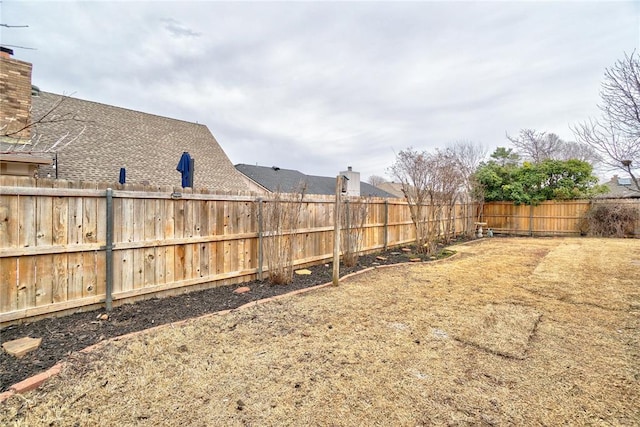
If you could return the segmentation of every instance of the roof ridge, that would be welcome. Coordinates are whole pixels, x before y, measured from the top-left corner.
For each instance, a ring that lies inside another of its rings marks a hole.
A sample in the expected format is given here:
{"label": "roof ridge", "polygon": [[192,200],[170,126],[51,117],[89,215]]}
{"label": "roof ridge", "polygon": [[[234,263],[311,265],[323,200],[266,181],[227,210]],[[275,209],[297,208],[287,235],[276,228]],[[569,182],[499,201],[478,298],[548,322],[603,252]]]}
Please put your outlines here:
{"label": "roof ridge", "polygon": [[133,112],[145,115],[150,116],[181,122],[204,127],[208,129],[207,125],[203,124],[204,123],[193,122],[186,120],[174,118],[152,113],[150,113],[130,108],[113,105],[102,102],[94,101],[81,98],[69,95],[64,95],[45,91],[41,90],[40,95],[44,94],[56,96],[94,104],[100,105],[111,108],[115,108],[119,109]]}

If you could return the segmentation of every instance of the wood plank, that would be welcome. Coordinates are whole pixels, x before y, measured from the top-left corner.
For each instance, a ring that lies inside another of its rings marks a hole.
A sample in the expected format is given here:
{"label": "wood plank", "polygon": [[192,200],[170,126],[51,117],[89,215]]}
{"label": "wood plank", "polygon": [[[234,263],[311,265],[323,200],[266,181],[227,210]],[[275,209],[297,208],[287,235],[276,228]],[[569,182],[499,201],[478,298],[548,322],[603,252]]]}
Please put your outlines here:
{"label": "wood plank", "polygon": [[70,300],[82,298],[83,294],[82,284],[83,268],[82,263],[84,262],[82,254],[69,254],[67,268],[68,279],[67,288],[67,299]]}
{"label": "wood plank", "polygon": [[18,200],[19,223],[18,234],[18,246],[23,248],[26,247],[34,247],[36,244],[36,216],[37,212],[36,205],[36,198],[31,196],[20,196]]}
{"label": "wood plank", "polygon": [[96,263],[97,251],[92,252],[86,252],[82,254],[82,258],[83,262],[82,267],[82,297],[85,298],[95,296],[97,295],[97,278]]}
{"label": "wood plank", "polygon": [[201,277],[201,268],[200,270],[201,265],[200,258],[201,244],[193,244],[192,246],[191,244],[192,250],[192,271],[193,277]]}
{"label": "wood plank", "polygon": [[74,184],[64,180],[58,180],[64,183],[63,187],[54,184],[55,188],[51,188],[31,186],[4,186],[0,187],[0,193],[7,195],[17,196],[21,196],[64,197],[104,197],[105,191],[68,188],[67,187]]}
{"label": "wood plank", "polygon": [[[193,260],[194,256],[194,245],[190,244],[186,244],[188,245],[184,245],[184,260],[183,273],[181,277],[188,279],[192,278],[196,276],[195,271]],[[196,254],[197,252],[197,245],[196,247]]]}
{"label": "wood plank", "polygon": [[197,245],[200,249],[199,260],[200,264],[199,269],[199,276],[204,277],[210,275],[210,251],[211,243],[202,243]]}
{"label": "wood plank", "polygon": [[168,246],[164,248],[165,254],[165,259],[164,282],[169,283],[175,281],[174,273],[175,265],[175,260],[176,246]]}
{"label": "wood plank", "polygon": [[[106,251],[96,251],[95,254],[96,289],[95,294],[97,296],[102,296],[106,295]],[[114,275],[114,282],[116,281],[118,276]],[[114,259],[114,268],[115,266],[115,257]]]}
{"label": "wood plank", "polygon": [[82,219],[83,243],[94,243],[98,242],[98,227],[97,223],[98,217],[97,207],[98,201],[96,198],[84,198],[82,201]]}
{"label": "wood plank", "polygon": [[[113,292],[120,292],[124,290],[122,286],[123,280],[123,263],[124,265],[123,257],[124,251],[115,250],[113,253]],[[105,290],[106,293],[106,287]]]}
{"label": "wood plank", "polygon": [[68,271],[68,258],[66,254],[61,255],[54,255],[53,258],[52,292],[52,299],[53,303],[58,303],[65,302],[68,297],[68,284],[69,280]]}
{"label": "wood plank", "polygon": [[186,252],[186,245],[175,245],[174,268],[174,281],[178,282],[183,280],[188,277],[185,276]]}
{"label": "wood plank", "polygon": [[145,249],[134,249],[133,252],[133,288],[136,289],[140,288],[144,286],[144,279],[145,257]]}
{"label": "wood plank", "polygon": [[[96,201],[96,242],[105,246],[106,242],[106,225],[107,221],[106,202],[106,198],[98,198]],[[119,228],[121,223],[121,219],[118,215],[122,212],[116,210],[114,205],[114,231]],[[114,235],[114,242],[116,241]]]}
{"label": "wood plank", "polygon": [[209,202],[205,201],[199,201],[199,209],[200,209],[198,217],[198,223],[197,227],[199,236],[210,236],[209,223]]}
{"label": "wood plank", "polygon": [[143,287],[155,286],[157,280],[156,275],[156,248],[149,248],[143,250],[144,260],[144,268]]}
{"label": "wood plank", "polygon": [[[65,197],[56,197],[53,201],[52,244],[57,245],[67,245],[69,242],[68,225],[69,221],[69,198]],[[68,282],[67,267],[67,254],[53,255],[53,268],[51,300],[55,303],[67,301],[67,286]],[[53,184],[59,186],[68,185],[64,180]]]}
{"label": "wood plank", "polygon": [[54,218],[53,205],[53,197],[38,197],[36,200],[37,212],[37,216],[36,244],[38,247],[45,246],[49,246],[53,244],[53,222]]}
{"label": "wood plank", "polygon": [[54,255],[41,255],[36,258],[36,285],[35,306],[41,306],[53,303],[54,259]]}
{"label": "wood plank", "polygon": [[220,275],[225,273],[225,260],[228,259],[225,254],[226,246],[226,242],[216,242],[216,267],[215,274]]}
{"label": "wood plank", "polygon": [[[82,298],[83,294],[82,266],[83,262],[83,253],[70,253],[67,258],[67,271],[68,277],[67,288],[67,298],[70,300],[78,298]],[[68,199],[69,209],[68,244],[83,244],[83,202],[82,198],[73,197]]]}
{"label": "wood plank", "polygon": [[177,238],[190,237],[185,234],[185,203],[183,200],[174,201],[174,237]]}
{"label": "wood plank", "polygon": [[18,259],[18,275],[17,304],[17,309],[23,309],[35,306],[36,283],[35,279],[36,273],[36,262],[35,257],[30,256],[28,257],[22,257]]}
{"label": "wood plank", "polygon": [[184,202],[184,224],[183,237],[194,237],[194,210],[193,201],[189,200]]}
{"label": "wood plank", "polygon": [[[157,210],[157,201],[154,199],[146,199],[144,202],[144,235],[143,237],[145,241],[154,240],[158,239],[157,233],[159,229]],[[144,248],[143,255],[143,286],[153,286],[156,282],[156,247]]]}
{"label": "wood plank", "polygon": [[0,195],[0,248],[19,247],[18,234],[19,220],[18,197],[14,196],[10,196]]}
{"label": "wood plank", "polygon": [[18,279],[18,257],[13,258],[6,258],[0,259],[0,312],[9,312],[17,309]]}
{"label": "wood plank", "polygon": [[[164,236],[165,240],[170,240],[174,238],[175,232],[175,202],[171,200],[164,200],[164,212],[163,216],[164,228]],[[164,263],[164,283],[170,283],[174,281],[175,255],[175,245],[164,247],[165,258]]]}
{"label": "wood plank", "polygon": [[[133,289],[134,277],[134,270],[135,266],[134,259],[134,250],[125,250],[123,251],[117,251],[120,262],[122,275],[120,287],[122,291],[127,291]],[[122,205],[121,238],[120,242],[135,242],[134,231],[134,200],[129,198],[122,200]],[[115,246],[118,248],[122,246],[120,243]],[[115,226],[115,216],[114,218],[114,228]]]}
{"label": "wood plank", "polygon": [[211,277],[217,274],[217,243],[211,243],[209,249],[209,258],[208,273]]}
{"label": "wood plank", "polygon": [[105,298],[95,297],[91,298],[60,302],[40,307],[35,307],[22,310],[16,310],[8,312],[4,312],[0,313],[0,325],[4,323],[13,321],[57,312],[91,305],[102,301]]}

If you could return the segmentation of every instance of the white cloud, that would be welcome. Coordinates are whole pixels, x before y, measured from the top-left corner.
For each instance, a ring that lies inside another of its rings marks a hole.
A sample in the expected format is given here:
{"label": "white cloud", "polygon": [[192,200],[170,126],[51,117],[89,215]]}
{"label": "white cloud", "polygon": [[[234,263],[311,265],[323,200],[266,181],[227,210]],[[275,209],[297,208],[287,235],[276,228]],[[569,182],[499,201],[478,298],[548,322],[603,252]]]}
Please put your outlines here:
{"label": "white cloud", "polygon": [[4,2],[2,23],[29,24],[29,29],[2,30],[2,43],[36,47],[36,51],[16,49],[16,57],[34,63],[34,83],[47,91],[72,93],[87,99],[206,124],[235,163],[274,165],[328,176],[350,164],[365,176],[384,173],[395,157],[393,152],[411,146],[428,149],[466,138],[493,147],[506,144],[505,132],[516,133],[522,128],[532,127],[571,139],[568,125],[597,113],[598,89],[605,68],[639,45],[638,3],[493,3],[335,3],[101,2],[75,3]]}

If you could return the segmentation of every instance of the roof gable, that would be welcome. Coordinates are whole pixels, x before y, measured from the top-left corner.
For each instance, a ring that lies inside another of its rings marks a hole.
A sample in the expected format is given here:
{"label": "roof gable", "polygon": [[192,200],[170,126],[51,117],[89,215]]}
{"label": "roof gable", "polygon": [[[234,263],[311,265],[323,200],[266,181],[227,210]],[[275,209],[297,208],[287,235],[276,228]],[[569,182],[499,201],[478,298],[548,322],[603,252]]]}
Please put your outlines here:
{"label": "roof gable", "polygon": [[126,168],[127,182],[140,183],[147,181],[153,185],[181,185],[181,174],[175,170],[183,151],[188,151],[195,160],[195,172],[194,187],[207,188],[217,191],[242,191],[247,189],[239,174],[207,127],[202,125],[80,99],[40,91],[39,96],[32,97],[33,117],[37,120],[59,103],[50,118],[57,118],[45,123],[38,123],[33,127],[32,144],[25,146],[24,151],[43,152],[58,151],[58,178],[92,181],[118,182],[120,167]]}

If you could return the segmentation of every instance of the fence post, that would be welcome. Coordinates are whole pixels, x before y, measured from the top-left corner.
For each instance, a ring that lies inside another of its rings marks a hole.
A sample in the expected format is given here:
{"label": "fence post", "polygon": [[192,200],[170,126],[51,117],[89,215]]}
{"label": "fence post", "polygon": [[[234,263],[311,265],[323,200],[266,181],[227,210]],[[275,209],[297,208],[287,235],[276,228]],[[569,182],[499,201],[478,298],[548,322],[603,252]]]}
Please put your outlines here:
{"label": "fence post", "polygon": [[333,285],[338,287],[339,281],[340,248],[340,196],[342,188],[342,176],[338,175],[336,179],[335,198],[334,223],[334,233],[333,268]]}
{"label": "fence post", "polygon": [[258,221],[258,280],[263,281],[263,207],[262,205],[263,199],[260,197],[257,198],[258,208],[258,213],[257,217]]}
{"label": "fence post", "polygon": [[113,220],[113,191],[111,188],[107,188],[106,193],[106,239],[105,254],[106,260],[105,264],[106,268],[106,297],[105,299],[106,309],[109,313],[112,309],[113,277],[113,227],[114,229]]}
{"label": "fence post", "polygon": [[385,252],[388,248],[388,210],[389,204],[388,199],[385,199],[384,208],[384,243],[384,250]]}

